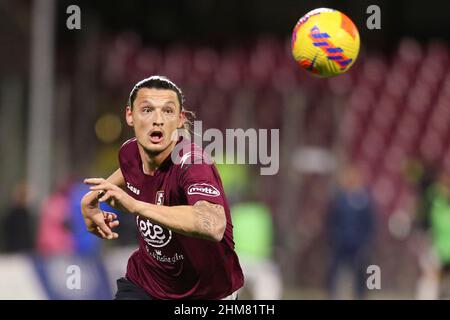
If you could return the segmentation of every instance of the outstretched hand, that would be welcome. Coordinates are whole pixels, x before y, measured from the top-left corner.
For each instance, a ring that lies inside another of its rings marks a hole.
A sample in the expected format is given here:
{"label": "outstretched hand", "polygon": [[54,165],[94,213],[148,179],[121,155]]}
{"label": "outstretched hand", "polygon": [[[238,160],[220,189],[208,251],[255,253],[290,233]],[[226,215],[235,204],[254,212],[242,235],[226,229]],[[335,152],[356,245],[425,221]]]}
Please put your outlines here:
{"label": "outstretched hand", "polygon": [[89,231],[95,235],[103,239],[107,239],[109,240],[116,239],[119,237],[118,233],[111,231],[119,225],[119,221],[115,219],[117,219],[117,215],[113,213],[101,210],[101,215],[99,214],[89,217],[85,217],[85,219],[90,219],[93,225]]}
{"label": "outstretched hand", "polygon": [[112,207],[117,209],[123,212],[131,213],[135,213],[136,200],[127,194],[124,190],[117,186],[102,178],[90,178],[84,180],[84,183],[91,185],[90,190],[99,193],[98,197],[99,197],[98,201],[108,203]]}
{"label": "outstretched hand", "polygon": [[84,196],[81,202],[81,209],[85,224],[88,231],[97,236],[104,239],[114,239],[118,238],[118,234],[111,230],[119,225],[119,221],[117,220],[117,216],[113,213],[107,212],[100,209],[98,201],[98,194],[91,192]]}

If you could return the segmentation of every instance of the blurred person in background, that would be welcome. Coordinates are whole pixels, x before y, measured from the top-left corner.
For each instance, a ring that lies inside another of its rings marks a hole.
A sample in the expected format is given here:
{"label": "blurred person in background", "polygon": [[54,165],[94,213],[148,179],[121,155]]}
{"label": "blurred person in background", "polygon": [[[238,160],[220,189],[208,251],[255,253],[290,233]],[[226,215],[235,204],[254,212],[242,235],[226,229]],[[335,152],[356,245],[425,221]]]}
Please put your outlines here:
{"label": "blurred person in background", "polygon": [[414,231],[412,239],[412,247],[413,253],[417,256],[419,269],[419,277],[417,283],[416,294],[416,298],[420,300],[438,299],[438,277],[437,270],[438,262],[433,247],[431,236],[431,219],[432,197],[434,186],[436,183],[437,171],[434,165],[427,163],[411,160],[407,167],[407,174],[406,178],[413,183],[417,194],[415,207],[416,215],[414,222]]}
{"label": "blurred person in background", "polygon": [[82,201],[82,212],[88,231],[104,239],[116,239],[119,235],[111,230],[118,226],[117,215],[101,210],[97,203],[105,202],[125,213],[131,214],[135,217],[139,235],[139,248],[130,256],[125,277],[117,281],[118,289],[115,298],[144,300],[159,299],[237,299],[237,290],[243,286],[243,275],[234,247],[231,219],[228,205],[217,169],[205,156],[201,149],[183,137],[178,137],[177,133],[188,125],[188,113],[183,106],[183,95],[181,89],[169,79],[159,76],[152,76],[137,83],[131,91],[126,109],[126,122],[134,129],[135,137],[124,143],[119,152],[120,168],[107,179],[92,178],[84,181],[91,186],[91,191],[85,195]]}
{"label": "blurred person in background", "polygon": [[426,234],[430,229],[430,211],[432,204],[430,191],[433,187],[436,182],[437,173],[434,165],[422,163],[417,171],[421,171],[415,176],[415,184],[417,189],[418,197],[416,213],[417,215],[415,221],[416,227],[424,233]]}
{"label": "blurred person in background", "polygon": [[260,184],[248,165],[240,164],[228,164],[233,162],[229,159],[223,164],[216,165],[222,179],[224,189],[231,205],[230,209],[233,221],[233,231],[236,251],[239,257],[246,281],[244,287],[240,292],[243,297],[247,292],[254,300],[278,300],[282,298],[283,285],[278,265],[274,258],[274,228],[271,209],[257,195]]}
{"label": "blurred person in background", "polygon": [[[84,220],[81,216],[80,200],[88,189],[84,184],[78,183],[75,178],[62,179],[57,187],[44,201],[41,208],[37,240],[37,255],[33,256],[33,265],[49,299],[108,299],[111,295],[111,289],[108,282],[108,272],[100,254],[101,244],[99,239],[91,234],[85,232]],[[73,265],[78,266],[82,270],[89,270],[89,274],[81,278],[80,290],[70,290],[65,286],[60,285],[66,281],[67,267]],[[106,209],[106,204],[102,204],[102,209]]]}
{"label": "blurred person in background", "polygon": [[[80,201],[89,189],[85,184],[71,178],[63,180],[55,190],[43,202],[40,213],[40,222],[38,227],[37,242],[37,252],[43,256],[58,255],[69,255],[73,254],[80,255],[89,255],[94,256],[99,253],[101,243],[98,238],[85,232],[85,227],[84,220],[80,214],[81,210]],[[101,205],[102,210],[116,211],[105,203]]]}
{"label": "blurred person in background", "polygon": [[2,222],[2,231],[4,248],[7,253],[30,252],[34,247],[34,227],[32,215],[27,207],[28,203],[29,191],[26,183],[23,182],[16,185],[13,192],[10,206],[7,208],[5,216]]}
{"label": "blurred person in background", "polygon": [[364,179],[361,170],[355,165],[351,165],[343,169],[338,178],[338,184],[334,191],[328,208],[327,227],[331,252],[331,259],[328,271],[327,287],[330,300],[338,298],[337,293],[337,288],[342,270],[350,270],[353,278],[353,286],[356,299],[364,299],[366,294],[366,271],[369,264],[370,252],[371,254],[375,225],[375,210],[374,203],[365,185]]}
{"label": "blurred person in background", "polygon": [[48,256],[63,255],[69,255],[75,253],[75,241],[72,229],[72,216],[70,212],[70,204],[69,193],[71,186],[71,182],[67,180],[60,182],[56,189],[44,199],[40,211],[36,245],[37,253],[44,257]]}
{"label": "blurred person in background", "polygon": [[421,275],[418,282],[418,286],[417,299],[438,299],[448,295],[443,288],[444,280],[448,272],[450,264],[450,170],[444,170],[437,176],[437,181],[426,190],[424,195],[429,203],[429,238],[431,245],[428,250],[423,253],[420,258]]}
{"label": "blurred person in background", "polygon": [[253,299],[258,300],[278,300],[282,298],[282,282],[279,268],[274,259],[273,229],[274,231],[272,216],[270,208],[260,201],[253,201],[249,200],[234,205],[231,209],[233,221],[236,250],[240,258],[244,274],[246,280],[245,287],[250,293]]}

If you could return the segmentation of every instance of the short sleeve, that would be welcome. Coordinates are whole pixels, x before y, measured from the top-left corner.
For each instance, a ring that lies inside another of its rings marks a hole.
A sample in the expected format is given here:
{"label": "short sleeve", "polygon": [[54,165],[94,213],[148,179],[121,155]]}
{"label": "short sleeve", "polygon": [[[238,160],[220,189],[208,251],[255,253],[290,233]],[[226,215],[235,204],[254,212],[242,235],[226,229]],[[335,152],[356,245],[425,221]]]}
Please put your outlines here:
{"label": "short sleeve", "polygon": [[217,171],[213,165],[202,163],[196,163],[181,167],[180,183],[188,203],[188,205],[192,205],[201,200],[207,201],[212,203],[219,204],[223,206],[225,202],[222,185]]}

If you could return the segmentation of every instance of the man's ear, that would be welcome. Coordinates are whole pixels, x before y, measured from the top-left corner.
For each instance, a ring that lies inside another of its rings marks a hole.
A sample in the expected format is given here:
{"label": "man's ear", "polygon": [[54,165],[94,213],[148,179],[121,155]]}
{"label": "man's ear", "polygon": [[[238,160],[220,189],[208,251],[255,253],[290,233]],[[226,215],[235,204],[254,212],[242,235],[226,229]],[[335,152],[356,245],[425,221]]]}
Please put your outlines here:
{"label": "man's ear", "polygon": [[186,121],[186,115],[184,111],[181,111],[180,113],[180,117],[179,121],[178,128],[183,128],[184,125]]}
{"label": "man's ear", "polygon": [[125,115],[127,124],[132,127],[134,126],[133,120],[131,107],[130,106],[126,106]]}

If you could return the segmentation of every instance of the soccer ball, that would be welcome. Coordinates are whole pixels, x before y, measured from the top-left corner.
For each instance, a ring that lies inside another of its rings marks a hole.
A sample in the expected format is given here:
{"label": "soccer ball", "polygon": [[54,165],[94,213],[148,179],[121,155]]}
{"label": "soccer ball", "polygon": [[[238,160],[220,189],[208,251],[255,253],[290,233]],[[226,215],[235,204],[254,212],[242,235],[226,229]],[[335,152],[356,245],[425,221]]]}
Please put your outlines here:
{"label": "soccer ball", "polygon": [[292,36],[291,46],[293,57],[303,69],[318,77],[329,77],[338,75],[347,71],[353,64],[358,56],[360,45],[360,39],[358,30],[352,21],[344,14],[336,10],[325,8],[321,8],[310,11],[298,21],[293,31]]}

